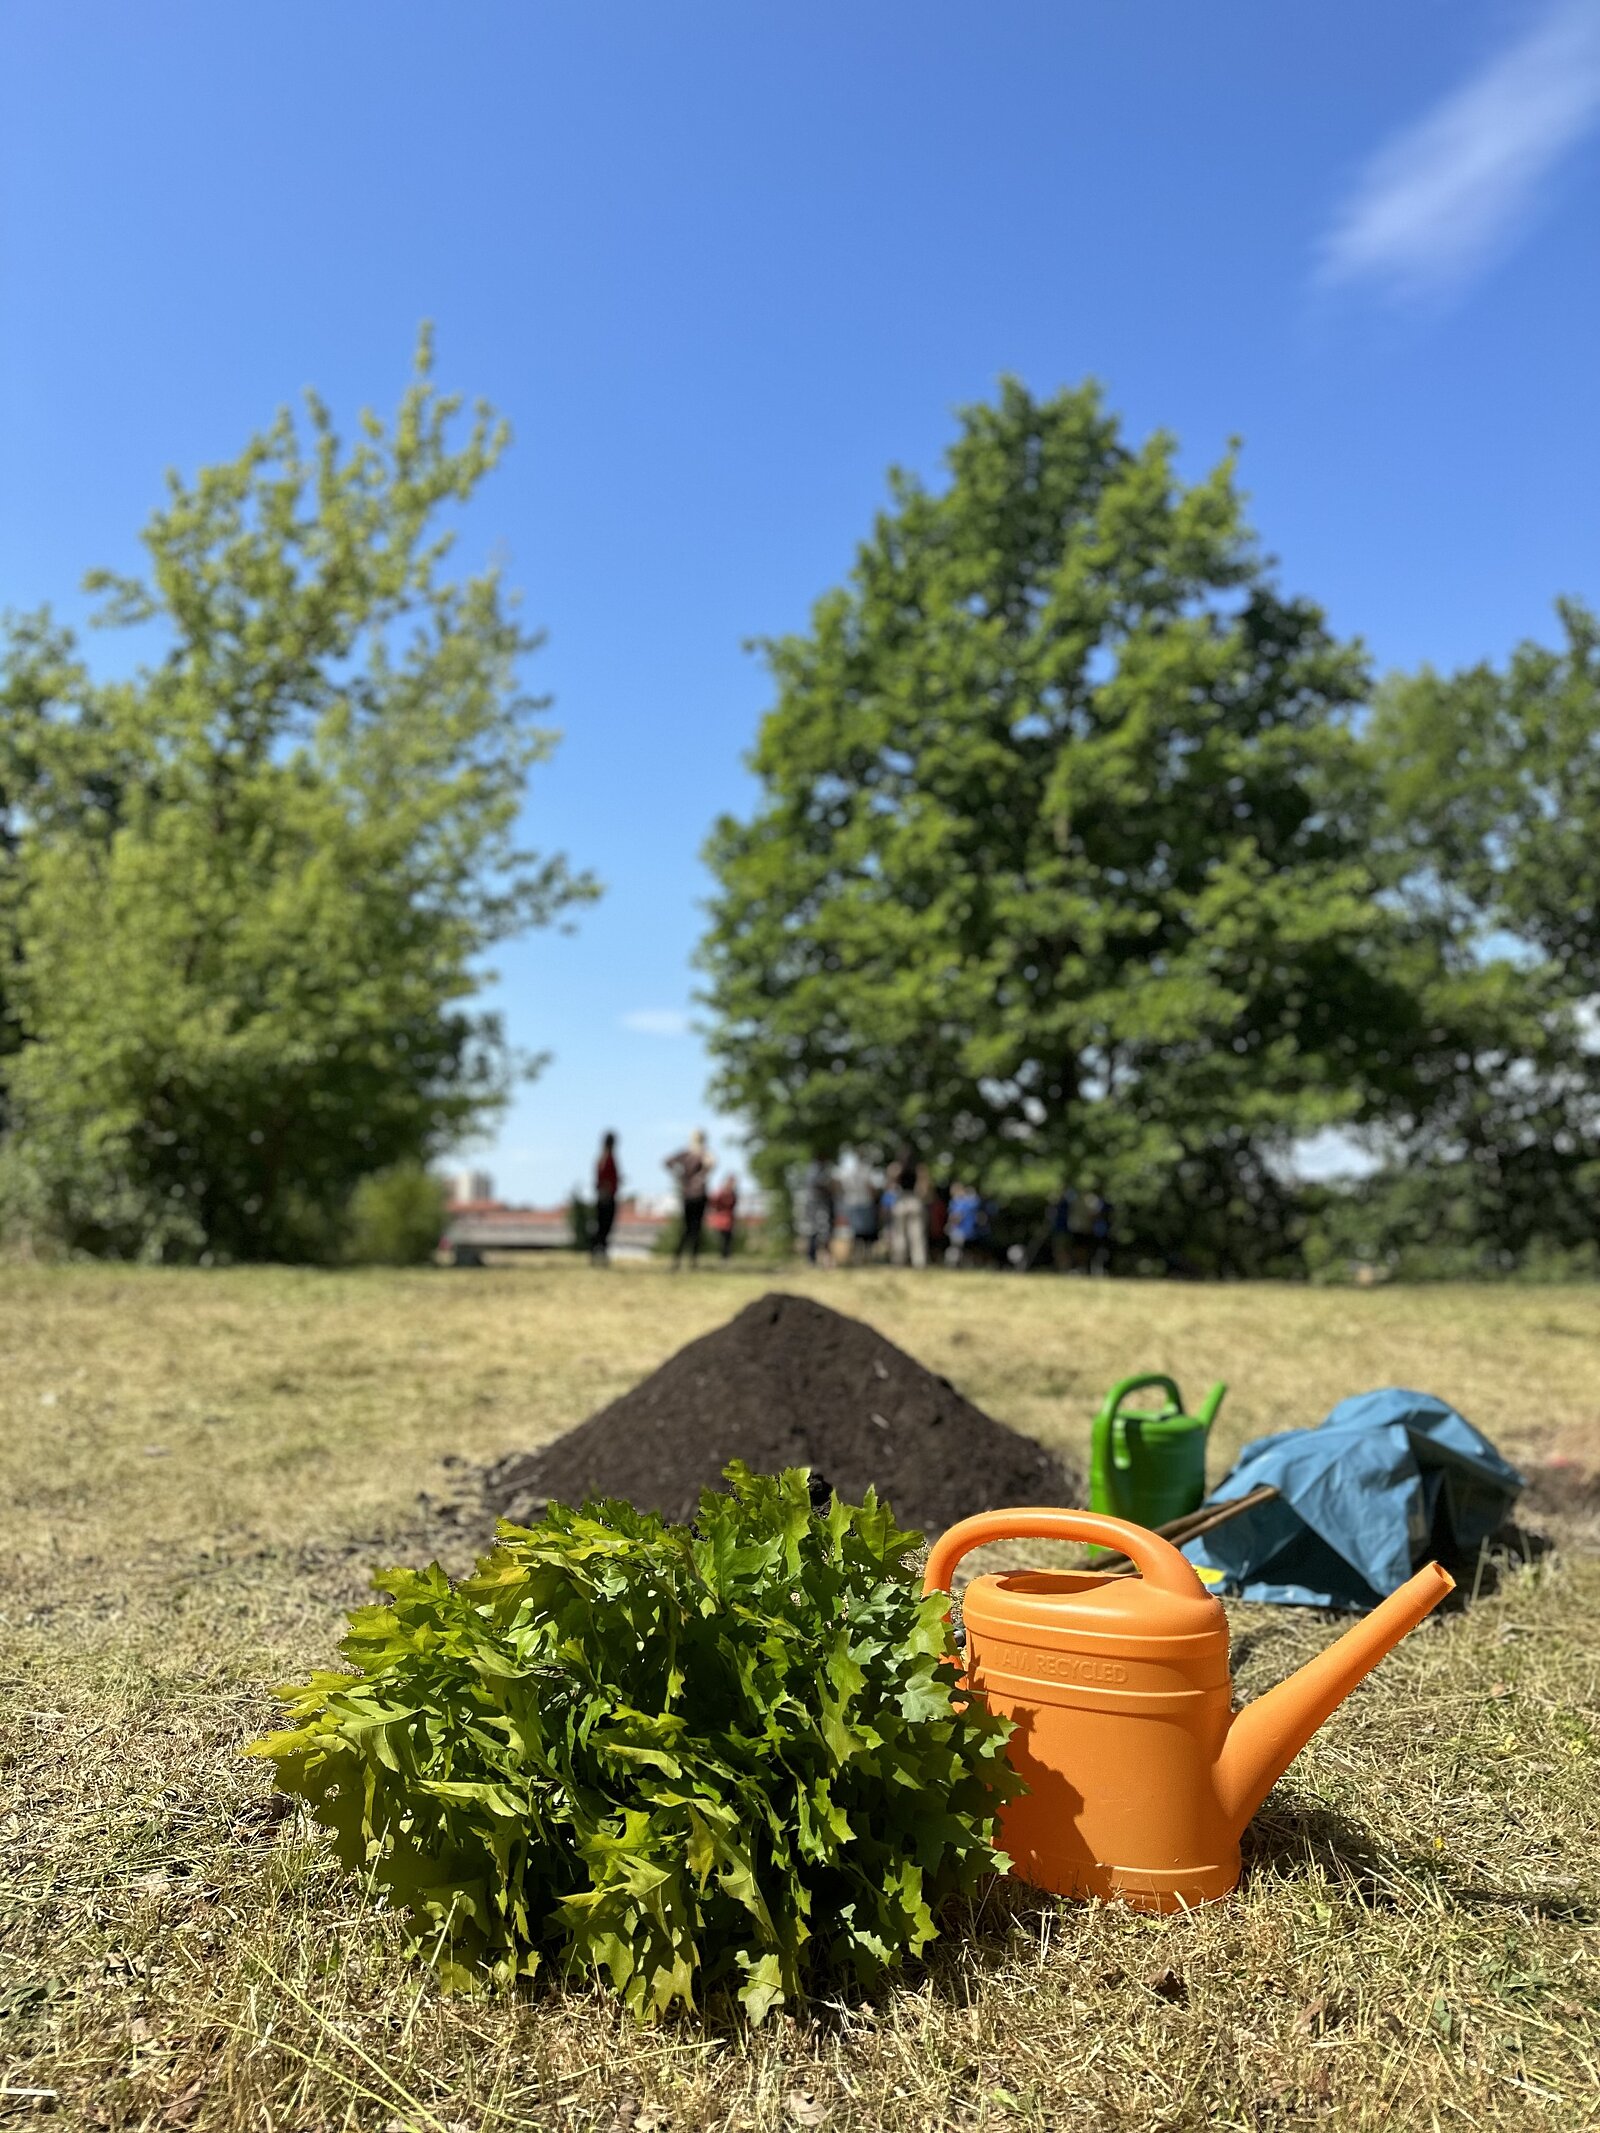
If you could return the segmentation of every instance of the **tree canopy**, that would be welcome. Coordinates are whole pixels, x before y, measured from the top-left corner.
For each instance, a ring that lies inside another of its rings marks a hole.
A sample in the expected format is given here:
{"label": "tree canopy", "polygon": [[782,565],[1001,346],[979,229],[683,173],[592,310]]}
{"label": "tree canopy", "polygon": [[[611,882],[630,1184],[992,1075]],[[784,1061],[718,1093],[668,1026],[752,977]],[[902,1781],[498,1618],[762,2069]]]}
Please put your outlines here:
{"label": "tree canopy", "polygon": [[1414,1102],[1394,1110],[1380,1142],[1387,1165],[1373,1185],[1353,1197],[1336,1228],[1359,1241],[1362,1255],[1441,1272],[1500,1272],[1522,1265],[1600,1268],[1600,929],[1600,623],[1581,602],[1558,601],[1562,645],[1520,644],[1502,669],[1484,663],[1448,676],[1430,669],[1390,678],[1378,692],[1365,743],[1379,805],[1378,843],[1386,879],[1413,926],[1412,978],[1424,1014]]}
{"label": "tree canopy", "polygon": [[1413,1076],[1420,1007],[1401,970],[1406,929],[1374,870],[1372,787],[1350,717],[1370,687],[1362,648],[1335,640],[1316,606],[1278,591],[1247,527],[1231,460],[1187,483],[1166,434],[1131,446],[1092,385],[1042,401],[1008,381],[995,404],[965,409],[941,490],[900,475],[845,584],[817,602],[808,632],[764,643],[777,694],[751,758],[762,792],[750,820],[721,819],[707,849],[717,887],[703,949],[721,1100],[750,1118],[773,1175],[799,1158],[911,1140],[931,1159],[997,1183],[1080,1183],[1112,1194],[1151,1242],[1218,1235],[1212,1259],[1226,1260],[1247,1220],[1267,1255],[1284,1222],[1281,1157],[1301,1135],[1384,1116]]}
{"label": "tree canopy", "polygon": [[162,652],[126,679],[99,682],[49,613],[9,619],[0,653],[0,1006],[9,1028],[0,1193],[11,1218],[91,1249],[156,1255],[317,1256],[331,1249],[353,1186],[385,1166],[425,1160],[493,1114],[516,1067],[496,1020],[471,1008],[491,945],[595,893],[590,879],[522,847],[515,832],[527,774],[555,744],[518,672],[539,639],[522,631],[497,569],[450,579],[441,513],[469,499],[506,447],[508,430],[480,405],[465,437],[452,441],[459,402],[436,391],[425,332],[412,381],[391,424],[367,412],[348,448],[316,395],[307,395],[309,437],[286,411],[233,462],[179,478],[145,529],[146,576],[91,575],[105,625],[155,625]]}
{"label": "tree canopy", "polygon": [[1550,964],[1573,999],[1600,993],[1600,617],[1575,599],[1556,603],[1564,641],[1557,649],[1525,641],[1500,671],[1485,663],[1446,677],[1430,669],[1393,679],[1379,694],[1373,725],[1396,842],[1468,929],[1505,934]]}

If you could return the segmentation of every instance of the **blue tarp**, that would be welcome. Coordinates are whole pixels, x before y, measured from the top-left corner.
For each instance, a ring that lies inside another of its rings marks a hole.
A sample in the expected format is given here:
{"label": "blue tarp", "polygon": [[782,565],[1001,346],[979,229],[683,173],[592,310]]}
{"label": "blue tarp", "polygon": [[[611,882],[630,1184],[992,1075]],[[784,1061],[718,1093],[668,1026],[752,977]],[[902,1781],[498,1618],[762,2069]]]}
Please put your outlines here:
{"label": "blue tarp", "polygon": [[1278,1433],[1250,1444],[1209,1501],[1226,1502],[1270,1482],[1280,1497],[1241,1515],[1183,1549],[1210,1589],[1249,1600],[1369,1610],[1406,1580],[1431,1551],[1469,1555],[1503,1522],[1523,1485],[1523,1478],[1472,1425],[1443,1401],[1426,1394],[1389,1387],[1341,1402],[1317,1428]]}

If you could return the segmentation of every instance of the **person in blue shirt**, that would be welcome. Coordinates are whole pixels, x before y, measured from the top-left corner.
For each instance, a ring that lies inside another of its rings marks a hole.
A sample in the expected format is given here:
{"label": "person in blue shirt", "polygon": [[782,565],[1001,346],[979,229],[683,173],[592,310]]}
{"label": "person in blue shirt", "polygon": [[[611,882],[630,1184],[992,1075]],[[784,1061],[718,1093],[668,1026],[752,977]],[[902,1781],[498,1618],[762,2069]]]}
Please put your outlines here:
{"label": "person in blue shirt", "polygon": [[948,1244],[946,1254],[946,1264],[956,1268],[962,1264],[965,1252],[979,1239],[982,1223],[982,1201],[975,1188],[963,1182],[956,1182],[951,1189],[947,1219]]}
{"label": "person in blue shirt", "polygon": [[845,1177],[842,1194],[844,1211],[851,1238],[850,1255],[853,1262],[866,1263],[875,1257],[880,1234],[879,1191],[875,1182],[858,1160]]}

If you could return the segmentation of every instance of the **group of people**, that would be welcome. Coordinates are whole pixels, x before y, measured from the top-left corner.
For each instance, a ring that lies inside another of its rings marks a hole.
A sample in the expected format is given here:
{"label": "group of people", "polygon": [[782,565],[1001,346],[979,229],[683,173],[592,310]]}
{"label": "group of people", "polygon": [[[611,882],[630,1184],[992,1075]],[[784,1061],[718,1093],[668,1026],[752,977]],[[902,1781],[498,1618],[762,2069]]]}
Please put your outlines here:
{"label": "group of people", "polygon": [[848,1257],[854,1263],[878,1258],[885,1249],[892,1265],[922,1269],[939,1256],[947,1265],[958,1266],[988,1243],[992,1209],[976,1187],[964,1180],[936,1181],[928,1166],[908,1144],[899,1150],[880,1181],[857,1162],[839,1179],[829,1164],[814,1162],[807,1175],[800,1228],[812,1264],[835,1264],[841,1212],[849,1236]]}
{"label": "group of people", "polygon": [[[664,1158],[664,1166],[677,1182],[681,1206],[680,1226],[673,1254],[674,1268],[681,1266],[686,1255],[691,1268],[698,1262],[704,1234],[708,1227],[718,1242],[722,1260],[730,1258],[735,1245],[738,1199],[737,1181],[731,1171],[713,1188],[713,1161],[704,1132],[696,1128],[685,1147]],[[594,1216],[590,1234],[590,1257],[597,1265],[607,1263],[622,1183],[615,1132],[604,1133],[594,1175]]]}
{"label": "group of people", "polygon": [[[1031,1267],[1048,1247],[1052,1264],[1061,1272],[1103,1275],[1111,1271],[1114,1218],[1113,1204],[1099,1191],[1066,1186],[1050,1205],[1046,1227],[1028,1246],[1014,1241],[1003,1249],[995,1234],[998,1208],[967,1179],[937,1180],[913,1147],[904,1144],[879,1177],[857,1160],[840,1177],[827,1162],[813,1161],[804,1178],[796,1226],[811,1264],[864,1263],[886,1256],[892,1265],[923,1270],[936,1258],[954,1269],[973,1262]],[[736,1177],[729,1171],[715,1187],[713,1158],[703,1131],[695,1130],[685,1146],[662,1160],[677,1185],[681,1217],[672,1255],[674,1267],[697,1265],[707,1230],[726,1261],[735,1248],[739,1198]],[[615,1132],[606,1132],[596,1164],[589,1256],[599,1265],[607,1262],[622,1184]],[[840,1254],[841,1220],[849,1241]]]}
{"label": "group of people", "polygon": [[978,1262],[1033,1266],[1048,1241],[1053,1265],[1062,1272],[1105,1274],[1110,1272],[1114,1209],[1102,1193],[1066,1186],[1050,1206],[1047,1229],[1028,1246],[1014,1241],[1003,1252],[994,1234],[998,1209],[974,1184],[959,1177],[939,1182],[910,1145],[902,1146],[880,1179],[858,1162],[839,1177],[827,1162],[814,1162],[806,1173],[797,1225],[811,1264],[830,1266],[838,1262],[840,1222],[849,1236],[844,1252],[851,1263],[866,1263],[886,1255],[892,1265],[921,1269],[937,1258],[950,1268]]}

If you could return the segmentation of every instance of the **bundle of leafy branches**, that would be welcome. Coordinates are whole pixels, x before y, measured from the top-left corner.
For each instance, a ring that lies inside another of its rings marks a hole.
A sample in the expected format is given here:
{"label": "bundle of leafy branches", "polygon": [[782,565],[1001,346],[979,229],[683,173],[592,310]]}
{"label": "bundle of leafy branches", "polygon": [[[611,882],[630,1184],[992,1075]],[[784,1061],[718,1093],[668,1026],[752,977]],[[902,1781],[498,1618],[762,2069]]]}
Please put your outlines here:
{"label": "bundle of leafy branches", "polygon": [[1020,1786],[1003,1757],[1008,1723],[954,1697],[957,1661],[942,1597],[923,1598],[907,1555],[918,1543],[875,1498],[814,1510],[804,1468],[763,1479],[734,1463],[727,1492],[705,1491],[694,1526],[671,1525],[618,1501],[552,1508],[536,1527],[502,1526],[498,1546],[458,1585],[437,1568],[379,1573],[392,1602],[356,1610],[341,1650],[353,1666],[280,1691],[293,1725],[251,1746],[335,1834],[341,1858],[412,1914],[416,1940],[450,1984],[603,1973],[641,2021],[726,1988],[756,2020],[827,1976],[871,1980],[936,1938],[939,1906],[1007,1863],[995,1847],[995,1814]]}

